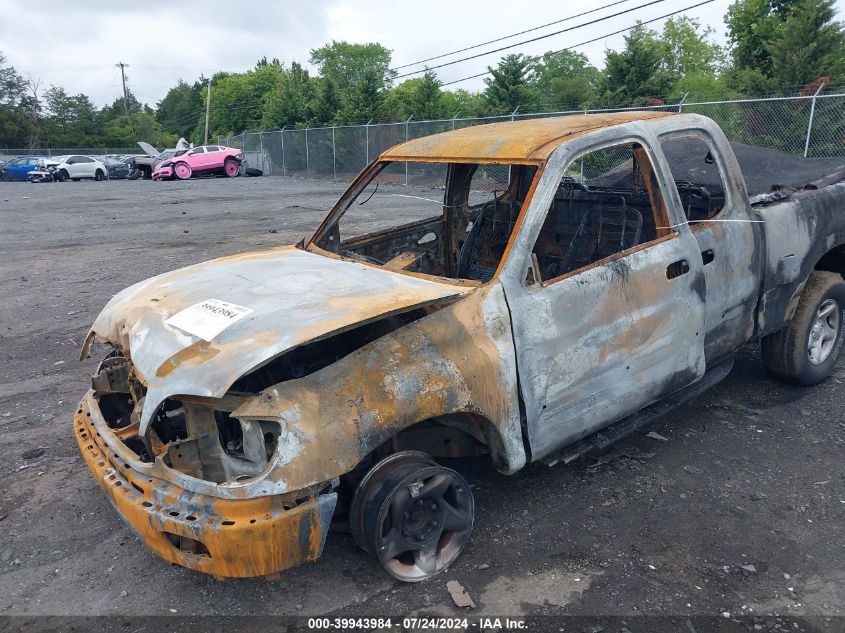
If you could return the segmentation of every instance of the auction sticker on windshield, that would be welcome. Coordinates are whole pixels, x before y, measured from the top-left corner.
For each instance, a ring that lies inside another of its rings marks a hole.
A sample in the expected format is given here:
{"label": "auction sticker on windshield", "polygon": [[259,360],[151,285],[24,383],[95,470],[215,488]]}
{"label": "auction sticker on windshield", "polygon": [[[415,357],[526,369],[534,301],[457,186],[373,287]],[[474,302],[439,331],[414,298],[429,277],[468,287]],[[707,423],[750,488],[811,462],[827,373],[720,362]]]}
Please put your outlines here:
{"label": "auction sticker on windshield", "polygon": [[241,306],[214,298],[210,298],[186,308],[167,319],[166,323],[209,342],[234,323],[253,312],[253,309]]}

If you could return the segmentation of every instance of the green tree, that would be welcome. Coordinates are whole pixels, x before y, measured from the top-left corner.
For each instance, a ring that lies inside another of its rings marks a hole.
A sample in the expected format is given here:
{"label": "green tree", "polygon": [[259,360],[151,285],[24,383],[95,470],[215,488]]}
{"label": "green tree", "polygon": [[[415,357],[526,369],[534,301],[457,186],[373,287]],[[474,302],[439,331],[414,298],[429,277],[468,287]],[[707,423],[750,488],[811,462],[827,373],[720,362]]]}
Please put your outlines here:
{"label": "green tree", "polygon": [[783,86],[804,86],[822,77],[835,81],[841,79],[845,73],[845,30],[842,23],[835,21],[836,13],[833,0],[801,0],[794,7],[767,48],[772,60],[772,73]]}
{"label": "green tree", "polygon": [[176,135],[165,133],[152,114],[143,111],[131,113],[128,122],[125,116],[109,118],[102,123],[100,140],[98,144],[108,147],[134,147],[137,140],[144,140],[157,147],[170,147],[178,140]]}
{"label": "green tree", "polygon": [[325,77],[316,79],[318,86],[312,109],[313,110],[315,123],[322,125],[331,125],[337,123],[341,105],[340,96],[333,80],[328,77]]}
{"label": "green tree", "polygon": [[608,107],[645,105],[650,99],[667,97],[673,85],[673,78],[665,68],[665,47],[655,33],[639,22],[625,37],[625,48],[621,51],[607,51],[605,60],[606,64],[602,84],[602,103]]}
{"label": "green tree", "polygon": [[509,54],[502,58],[496,68],[488,67],[491,77],[484,80],[486,85],[484,96],[490,109],[497,114],[509,114],[519,107],[524,110],[529,111],[534,106],[536,99],[536,93],[534,84],[535,74],[533,69],[534,59],[520,54]]}
{"label": "green tree", "polygon": [[489,108],[485,99],[483,93],[474,93],[464,89],[459,89],[455,90],[441,90],[441,100],[445,116],[452,117],[457,116],[465,118],[486,116],[490,114]]}
{"label": "green tree", "polygon": [[340,113],[340,121],[348,124],[365,122],[378,116],[381,110],[384,97],[384,81],[378,69],[372,68],[363,71],[357,81],[346,91]]}
{"label": "green tree", "polygon": [[690,100],[701,99],[725,99],[737,96],[727,85],[723,75],[728,53],[712,39],[716,31],[710,26],[702,27],[699,20],[683,16],[666,20],[661,35],[664,51],[663,67],[673,81],[669,96],[670,101],[676,101],[686,94]]}
{"label": "green tree", "polygon": [[[124,107],[124,99],[122,95],[111,104],[103,108],[103,112],[108,116],[125,116],[126,111]],[[144,108],[140,101],[135,96],[129,88],[127,88],[126,95],[126,99],[128,106],[128,111],[130,114],[135,113],[142,112]]]}
{"label": "green tree", "polygon": [[46,141],[54,147],[67,147],[97,145],[101,144],[100,115],[87,95],[79,94],[72,96],[67,94],[63,88],[56,86],[51,86],[44,94]]}
{"label": "green tree", "polygon": [[292,62],[290,69],[282,69],[276,78],[275,84],[265,98],[262,126],[271,127],[295,126],[307,123],[312,119],[312,105],[314,93],[314,81],[309,75],[308,71],[297,62]]}
{"label": "green tree", "polygon": [[190,138],[200,122],[204,117],[204,97],[207,91],[208,79],[201,77],[199,81],[189,84],[180,79],[174,87],[170,89],[162,100],[157,104],[156,113],[156,118],[164,130],[181,137]]}
{"label": "green tree", "polygon": [[724,67],[726,55],[722,47],[712,40],[716,30],[711,25],[703,28],[697,19],[683,16],[668,19],[664,25],[661,38],[665,48],[664,67],[671,76],[677,78],[692,74],[716,76]]}
{"label": "green tree", "polygon": [[581,109],[593,103],[601,78],[601,72],[590,64],[586,56],[572,51],[564,50],[544,54],[534,67],[537,93],[541,102],[540,105],[547,108],[566,109]]}
{"label": "green tree", "polygon": [[396,73],[390,70],[391,58],[391,51],[378,43],[356,44],[333,40],[331,43],[310,51],[310,62],[318,67],[321,77],[330,78],[341,93],[351,90],[354,85],[362,81],[372,81],[373,75],[381,78],[382,88],[388,87]]}
{"label": "green tree", "polygon": [[382,113],[382,118],[391,119],[406,119],[412,116],[418,120],[429,120],[443,117],[447,113],[439,81],[433,71],[427,70],[422,77],[408,79],[386,93]]}
{"label": "green tree", "polygon": [[440,82],[433,71],[426,69],[426,71],[415,88],[413,95],[413,115],[418,119],[434,119],[443,115]]}
{"label": "green tree", "polygon": [[331,43],[310,51],[310,62],[318,67],[321,78],[330,80],[333,89],[338,93],[340,107],[337,116],[340,122],[351,123],[369,120],[379,113],[384,97],[384,92],[389,88],[396,73],[390,70],[391,51],[377,43],[355,44],[342,41],[332,41]]}
{"label": "green tree", "polygon": [[272,91],[284,69],[280,64],[269,63],[265,65],[259,65],[254,69],[247,72],[230,74],[218,73],[212,77],[212,99],[210,111],[210,136],[221,135],[233,135],[259,126],[263,119],[267,95]]}
{"label": "green tree", "polygon": [[780,26],[787,6],[781,6],[776,10],[771,0],[738,0],[729,6],[725,19],[728,41],[730,45],[733,65],[735,69],[754,69],[764,76],[771,76],[772,63],[767,44],[773,40]]}

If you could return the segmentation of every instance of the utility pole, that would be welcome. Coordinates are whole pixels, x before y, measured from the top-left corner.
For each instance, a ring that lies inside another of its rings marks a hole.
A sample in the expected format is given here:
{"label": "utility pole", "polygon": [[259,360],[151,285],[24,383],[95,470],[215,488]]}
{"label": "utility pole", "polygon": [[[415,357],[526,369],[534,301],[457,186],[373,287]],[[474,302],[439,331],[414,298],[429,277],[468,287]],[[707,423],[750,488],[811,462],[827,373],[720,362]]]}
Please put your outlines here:
{"label": "utility pole", "polygon": [[211,77],[208,81],[207,94],[207,98],[205,118],[205,124],[204,145],[208,144],[209,118],[210,111],[211,91]]}
{"label": "utility pole", "polygon": [[125,115],[131,130],[132,128],[131,121],[129,117],[128,98],[127,93],[125,72],[125,68],[130,66],[122,62],[118,62],[115,66],[120,68],[122,79],[123,94]]}

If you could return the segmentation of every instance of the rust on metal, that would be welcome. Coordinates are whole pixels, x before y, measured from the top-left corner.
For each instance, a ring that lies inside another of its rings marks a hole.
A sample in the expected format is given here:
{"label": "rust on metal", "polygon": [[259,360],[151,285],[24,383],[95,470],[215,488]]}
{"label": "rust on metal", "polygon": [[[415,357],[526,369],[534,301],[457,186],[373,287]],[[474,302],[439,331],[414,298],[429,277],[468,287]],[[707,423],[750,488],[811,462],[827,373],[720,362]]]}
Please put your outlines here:
{"label": "rust on metal", "polygon": [[458,129],[407,141],[388,150],[381,155],[380,161],[421,161],[432,160],[447,162],[488,161],[537,163],[548,160],[554,150],[563,143],[600,129],[633,122],[659,119],[674,116],[673,113],[653,111],[628,112],[533,119],[489,124]]}
{"label": "rust on metal", "polygon": [[[378,460],[401,451],[423,450],[434,458],[485,455],[501,473],[512,474],[528,463],[570,450],[565,462],[609,428],[624,429],[651,416],[655,406],[691,397],[726,376],[737,347],[777,331],[790,319],[813,269],[845,273],[845,217],[840,213],[845,185],[831,176],[798,190],[750,199],[737,158],[720,129],[704,116],[655,112],[630,112],[490,124],[408,141],[385,152],[352,183],[312,237],[301,244],[221,258],[155,277],[116,294],[97,318],[81,352],[87,358],[96,340],[111,346],[74,418],[74,432],[85,462],[117,510],[155,553],[168,561],[221,577],[268,576],[319,557],[335,510],[342,516],[350,501],[343,497]],[[339,223],[377,175],[397,160],[444,164],[443,200],[427,199],[423,215],[399,215],[401,222],[343,235]],[[675,173],[662,144],[676,138],[699,142],[693,171],[710,165],[720,182],[718,193]],[[477,172],[488,178],[495,170],[509,178],[505,186],[479,202],[471,190]],[[709,211],[716,199],[718,216],[696,217],[696,209]],[[598,156],[605,149],[623,155]]]}

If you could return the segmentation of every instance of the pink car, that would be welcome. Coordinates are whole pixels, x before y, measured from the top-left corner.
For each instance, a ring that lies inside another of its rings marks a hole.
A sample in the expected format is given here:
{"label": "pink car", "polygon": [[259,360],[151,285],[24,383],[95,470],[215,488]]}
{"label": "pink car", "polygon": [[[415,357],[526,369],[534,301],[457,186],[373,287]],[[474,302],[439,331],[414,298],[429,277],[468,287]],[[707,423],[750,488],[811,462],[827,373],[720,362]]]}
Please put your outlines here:
{"label": "pink car", "polygon": [[186,180],[197,174],[208,174],[217,173],[232,177],[238,176],[245,155],[241,149],[212,145],[207,145],[179,151],[171,158],[165,160],[158,165],[151,176],[153,180],[175,179]]}

